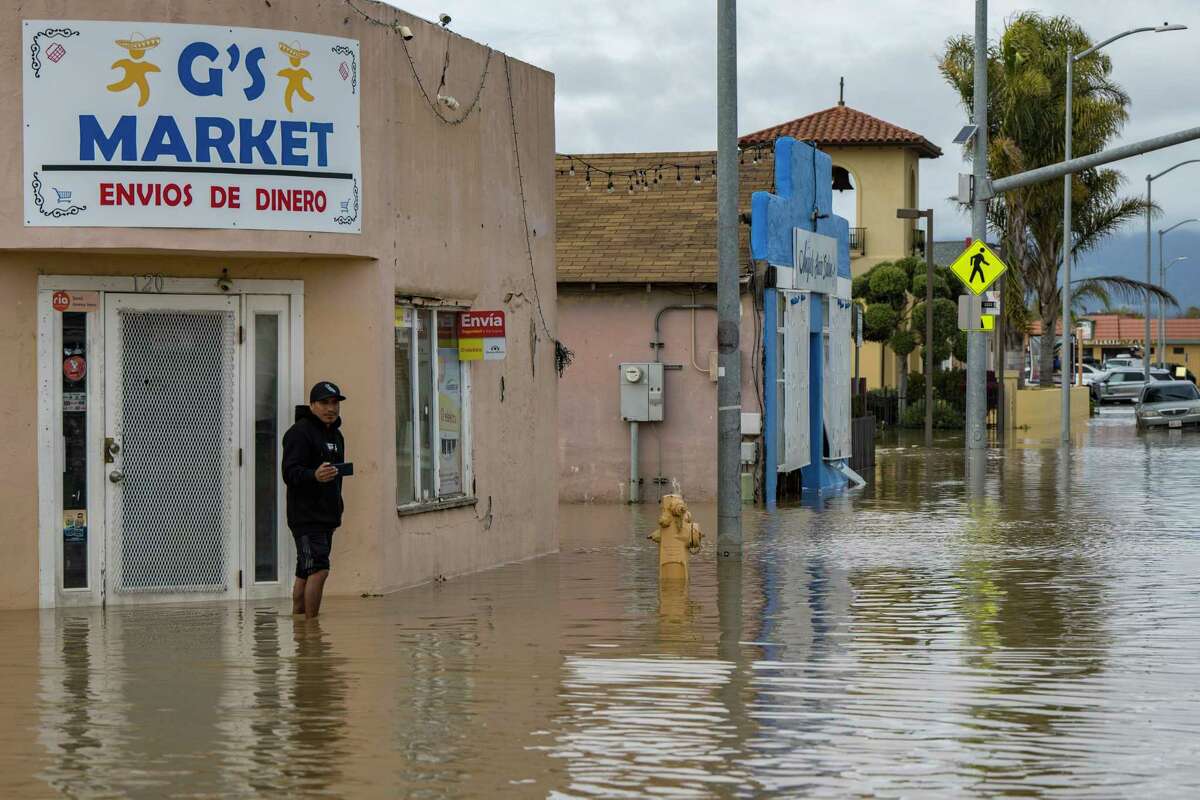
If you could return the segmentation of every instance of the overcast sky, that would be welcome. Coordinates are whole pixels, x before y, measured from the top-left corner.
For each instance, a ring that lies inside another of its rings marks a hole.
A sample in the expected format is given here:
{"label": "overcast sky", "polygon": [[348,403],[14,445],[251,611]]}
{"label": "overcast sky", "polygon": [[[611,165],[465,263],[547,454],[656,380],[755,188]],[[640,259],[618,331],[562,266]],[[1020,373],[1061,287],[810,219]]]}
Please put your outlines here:
{"label": "overcast sky", "polygon": [[[556,74],[557,148],[560,153],[709,149],[715,148],[715,1],[695,0],[399,0],[393,4],[431,20],[442,10],[452,15],[452,29]],[[839,76],[846,76],[846,104],[922,134],[943,148],[943,158],[922,161],[920,202],[939,211],[938,239],[968,234],[969,220],[944,198],[954,191],[956,173],[969,170],[950,141],[965,119],[965,112],[936,70],[936,59],[947,37],[973,31],[973,0],[859,0],[840,2],[743,0],[739,5],[739,132],[746,133],[835,105]],[[1043,0],[1037,3],[989,2],[989,35],[995,40],[1014,11],[1030,9],[1075,17],[1096,41],[1125,29],[1169,21],[1193,26],[1186,32],[1136,35],[1109,46],[1115,78],[1130,93],[1132,104],[1123,142],[1200,125],[1200,3],[1193,0]],[[1164,206],[1164,224],[1200,214],[1200,164],[1155,181],[1154,196]],[[1144,192],[1144,176],[1187,158],[1200,158],[1200,141],[1119,163],[1131,194]],[[478,76],[451,76],[467,88]]]}

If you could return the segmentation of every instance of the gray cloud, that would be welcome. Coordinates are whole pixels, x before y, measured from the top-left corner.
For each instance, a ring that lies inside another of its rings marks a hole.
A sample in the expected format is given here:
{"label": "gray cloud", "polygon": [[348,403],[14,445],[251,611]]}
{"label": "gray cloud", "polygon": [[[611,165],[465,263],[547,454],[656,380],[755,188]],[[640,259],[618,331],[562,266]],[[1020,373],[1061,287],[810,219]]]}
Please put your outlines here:
{"label": "gray cloud", "polygon": [[[715,3],[692,0],[591,0],[413,0],[397,4],[430,20],[443,10],[455,17],[451,29],[556,73],[557,145],[563,153],[706,149],[715,147]],[[946,198],[953,190],[957,173],[968,169],[950,140],[966,117],[955,96],[936,71],[936,58],[948,36],[972,31],[974,4],[968,0],[859,0],[837,3],[804,0],[781,3],[760,1],[739,3],[739,130],[752,131],[829,107],[837,101],[837,78],[846,76],[846,102],[858,109],[919,132],[944,148],[943,158],[922,161],[920,202],[941,212],[940,234],[949,238],[967,234],[970,222]],[[1169,20],[1194,26],[1187,32],[1135,36],[1110,45],[1115,77],[1130,92],[1133,103],[1123,142],[1200,124],[1200,88],[1194,80],[1200,68],[1200,4],[1184,0],[1131,3],[1126,0],[1041,0],[1035,8],[1043,14],[1071,14],[1097,39],[1128,28]],[[1155,184],[1155,198],[1163,204],[1166,222],[1200,214],[1200,204],[1191,188],[1200,180],[1200,165],[1182,170]],[[1143,192],[1145,174],[1200,155],[1200,141],[1121,163],[1130,193]],[[1000,36],[1005,19],[1032,4],[993,0],[988,7],[991,38]],[[1133,225],[1126,235],[1140,235]]]}

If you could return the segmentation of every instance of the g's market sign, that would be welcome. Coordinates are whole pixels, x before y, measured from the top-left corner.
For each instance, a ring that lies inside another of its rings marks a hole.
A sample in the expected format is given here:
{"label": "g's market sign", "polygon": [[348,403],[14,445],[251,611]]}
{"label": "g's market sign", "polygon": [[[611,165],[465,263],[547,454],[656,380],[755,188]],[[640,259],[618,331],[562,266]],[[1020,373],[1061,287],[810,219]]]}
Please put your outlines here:
{"label": "g's market sign", "polygon": [[359,44],[356,40],[272,30],[143,22],[29,21],[23,23],[24,210],[26,226],[234,228],[358,233],[361,229],[361,171],[359,117]]}

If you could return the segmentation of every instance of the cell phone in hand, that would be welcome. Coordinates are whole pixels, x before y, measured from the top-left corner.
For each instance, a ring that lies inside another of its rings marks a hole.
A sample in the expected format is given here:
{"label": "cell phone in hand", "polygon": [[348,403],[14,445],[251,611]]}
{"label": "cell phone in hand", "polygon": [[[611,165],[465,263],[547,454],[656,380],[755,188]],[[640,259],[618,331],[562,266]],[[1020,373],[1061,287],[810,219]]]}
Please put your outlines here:
{"label": "cell phone in hand", "polygon": [[354,466],[352,462],[342,462],[340,463],[333,463],[329,465],[336,468],[340,476],[352,476],[354,473]]}

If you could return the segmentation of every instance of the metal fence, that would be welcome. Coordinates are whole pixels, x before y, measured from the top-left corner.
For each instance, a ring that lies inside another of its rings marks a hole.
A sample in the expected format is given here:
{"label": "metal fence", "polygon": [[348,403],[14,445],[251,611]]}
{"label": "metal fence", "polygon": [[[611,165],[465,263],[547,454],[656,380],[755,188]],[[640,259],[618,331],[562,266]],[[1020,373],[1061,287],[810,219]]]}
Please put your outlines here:
{"label": "metal fence", "polygon": [[875,442],[876,420],[875,416],[864,416],[851,419],[852,453],[849,467],[867,479],[869,471],[875,465]]}
{"label": "metal fence", "polygon": [[866,255],[866,228],[857,227],[849,229],[849,250],[858,252],[862,255]]}
{"label": "metal fence", "polygon": [[865,395],[865,415],[870,416],[883,426],[895,426],[899,424],[899,401],[898,394],[893,390],[876,390]]}

